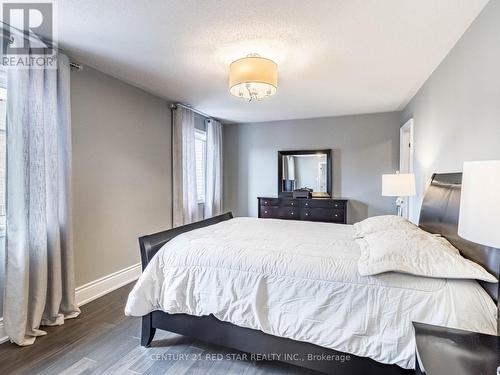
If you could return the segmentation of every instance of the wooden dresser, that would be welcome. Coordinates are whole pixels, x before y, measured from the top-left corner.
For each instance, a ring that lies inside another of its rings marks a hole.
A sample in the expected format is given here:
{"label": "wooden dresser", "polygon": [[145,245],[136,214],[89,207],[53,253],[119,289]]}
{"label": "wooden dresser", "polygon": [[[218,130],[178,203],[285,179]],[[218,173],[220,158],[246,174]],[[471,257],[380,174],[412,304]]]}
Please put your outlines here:
{"label": "wooden dresser", "polygon": [[347,220],[347,205],[348,201],[344,199],[316,198],[303,199],[258,197],[258,218],[270,218],[295,220],[316,221],[338,223],[346,224]]}

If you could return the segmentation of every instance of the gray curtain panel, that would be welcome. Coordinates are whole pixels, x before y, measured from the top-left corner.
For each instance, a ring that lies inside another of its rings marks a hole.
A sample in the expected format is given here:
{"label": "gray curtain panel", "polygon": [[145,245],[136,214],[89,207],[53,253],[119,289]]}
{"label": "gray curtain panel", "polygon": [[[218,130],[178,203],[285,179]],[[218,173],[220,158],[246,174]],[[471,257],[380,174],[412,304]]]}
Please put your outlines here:
{"label": "gray curtain panel", "polygon": [[176,227],[198,220],[198,209],[196,183],[195,135],[195,123],[194,112],[188,109],[179,106],[175,111],[173,127],[173,142],[172,146],[173,150],[173,226]]}
{"label": "gray curtain panel", "polygon": [[206,121],[206,131],[207,135],[206,146],[206,180],[205,185],[206,189],[205,193],[204,214],[204,218],[209,218],[220,214],[222,210],[222,174],[223,168],[222,145],[222,127],[221,122],[211,119]]}
{"label": "gray curtain panel", "polygon": [[71,216],[71,142],[70,111],[70,71],[68,58],[60,53],[58,60],[58,69],[9,69],[7,79],[7,171],[6,196],[7,214],[6,247],[6,278],[4,296],[4,321],[6,331],[12,342],[21,345],[31,345],[37,336],[47,334],[38,327],[45,325],[62,325],[65,319],[75,317],[81,312],[75,304],[75,295]]}

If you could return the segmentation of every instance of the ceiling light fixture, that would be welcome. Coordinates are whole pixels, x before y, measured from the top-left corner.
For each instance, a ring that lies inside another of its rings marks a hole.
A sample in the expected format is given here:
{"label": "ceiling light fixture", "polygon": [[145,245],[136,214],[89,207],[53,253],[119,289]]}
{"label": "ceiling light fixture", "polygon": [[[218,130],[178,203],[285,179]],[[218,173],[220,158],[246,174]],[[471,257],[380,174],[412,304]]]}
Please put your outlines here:
{"label": "ceiling light fixture", "polygon": [[273,61],[269,59],[261,57],[257,54],[251,54],[246,57],[236,60],[230,64],[229,83],[230,93],[239,98],[249,101],[260,100],[275,94],[277,90],[277,64]]}

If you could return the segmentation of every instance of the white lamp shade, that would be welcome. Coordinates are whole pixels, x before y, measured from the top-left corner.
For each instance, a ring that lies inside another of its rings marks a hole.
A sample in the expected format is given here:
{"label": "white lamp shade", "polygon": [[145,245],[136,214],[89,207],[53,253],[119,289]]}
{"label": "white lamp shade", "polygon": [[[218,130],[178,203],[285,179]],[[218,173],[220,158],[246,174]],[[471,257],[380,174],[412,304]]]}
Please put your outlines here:
{"label": "white lamp shade", "polygon": [[458,234],[462,237],[473,242],[492,247],[500,248],[500,161],[479,161],[477,162],[465,162],[463,169]]}
{"label": "white lamp shade", "polygon": [[274,61],[255,55],[251,55],[237,60],[230,64],[229,81],[230,93],[237,97],[248,100],[260,100],[266,97],[273,95],[277,92],[278,78],[277,69],[277,65]]}
{"label": "white lamp shade", "polygon": [[415,176],[412,172],[407,174],[382,174],[382,195],[385,196],[402,197],[415,195]]}

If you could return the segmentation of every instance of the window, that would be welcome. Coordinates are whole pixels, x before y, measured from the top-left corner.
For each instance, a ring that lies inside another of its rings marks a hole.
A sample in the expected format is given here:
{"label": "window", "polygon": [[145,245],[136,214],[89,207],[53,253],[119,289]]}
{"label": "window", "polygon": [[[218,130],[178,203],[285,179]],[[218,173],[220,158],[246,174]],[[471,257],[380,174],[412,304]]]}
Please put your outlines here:
{"label": "window", "polygon": [[205,199],[205,186],[206,164],[206,132],[196,129],[195,130],[195,148],[196,170],[196,177],[197,197],[198,203],[204,203]]}

